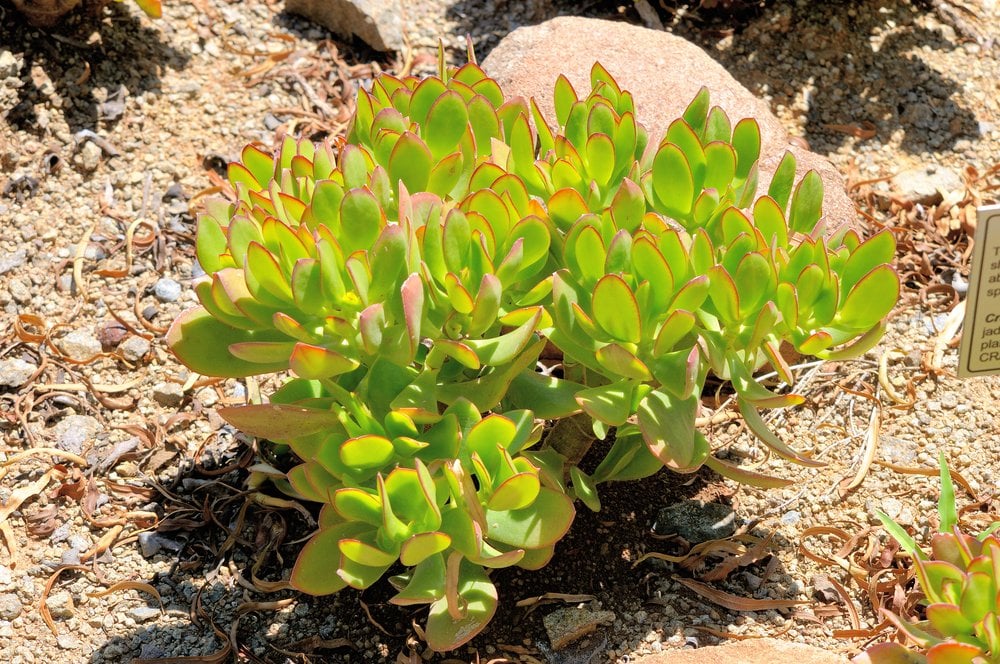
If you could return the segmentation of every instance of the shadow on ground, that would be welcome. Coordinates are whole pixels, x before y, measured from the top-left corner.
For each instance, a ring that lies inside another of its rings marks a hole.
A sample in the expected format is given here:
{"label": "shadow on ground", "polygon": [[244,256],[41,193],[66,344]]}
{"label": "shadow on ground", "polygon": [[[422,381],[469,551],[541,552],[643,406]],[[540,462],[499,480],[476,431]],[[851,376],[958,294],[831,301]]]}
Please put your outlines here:
{"label": "shadow on ground", "polygon": [[772,97],[772,106],[790,107],[808,91],[808,108],[805,125],[805,137],[816,152],[834,152],[850,140],[846,132],[830,128],[837,125],[859,126],[872,122],[882,143],[898,142],[899,148],[911,154],[951,149],[958,140],[979,137],[977,117],[961,104],[962,83],[937,73],[920,55],[925,48],[944,53],[962,47],[954,30],[948,26],[932,30],[921,26],[917,19],[933,10],[926,4],[892,0],[876,3],[860,3],[847,0],[804,4],[781,0],[732,28],[732,47],[718,48],[720,33],[700,30],[692,23],[680,23],[677,32],[699,44],[757,95],[767,91]]}
{"label": "shadow on ground", "polygon": [[[238,650],[243,661],[272,664],[291,662],[395,662],[398,655],[424,654],[413,625],[425,622],[427,608],[394,606],[387,601],[395,593],[385,579],[363,592],[350,590],[318,599],[285,590],[267,594],[251,590],[254,564],[258,580],[277,580],[287,575],[297,549],[314,526],[295,509],[273,509],[244,501],[245,469],[221,475],[197,466],[184,471],[162,502],[167,514],[157,535],[181,543],[179,552],[163,551],[173,563],[171,571],[148,581],[160,591],[167,613],[160,617],[156,601],[136,610],[134,598],[122,604],[128,614],[146,618],[130,634],[112,638],[90,657],[89,664],[106,664],[173,656],[201,656],[204,662],[230,661],[227,648]],[[519,654],[531,654],[555,664],[565,661],[563,655],[548,657],[542,617],[565,602],[551,601],[520,607],[516,603],[552,593],[594,596],[602,609],[614,611],[620,622],[590,640],[594,652],[616,647],[637,648],[641,642],[627,642],[637,620],[660,632],[664,641],[697,624],[723,631],[741,618],[710,605],[689,591],[670,585],[672,574],[690,574],[657,560],[633,564],[644,552],[678,552],[650,531],[660,509],[692,496],[725,502],[729,493],[709,471],[687,477],[664,472],[643,481],[615,483],[602,488],[603,510],[596,514],[579,505],[575,523],[548,566],[535,572],[511,568],[495,570],[491,576],[498,588],[501,607],[485,632],[465,647],[448,655],[461,661],[485,661],[503,655],[517,662]],[[767,585],[756,592],[786,597],[791,580],[777,567]],[[744,596],[753,596],[739,571],[719,587]],[[774,547],[793,546],[776,535],[771,541]],[[762,576],[767,559],[748,569]],[[234,450],[223,466],[244,453]]]}
{"label": "shadow on ground", "polygon": [[160,75],[165,66],[182,71],[189,59],[189,55],[170,46],[159,31],[143,26],[138,18],[118,3],[114,3],[103,13],[97,17],[79,13],[72,14],[60,25],[48,31],[28,26],[17,12],[5,5],[0,6],[0,28],[4,47],[24,58],[18,76],[17,102],[10,109],[0,109],[0,115],[12,128],[43,137],[48,134],[51,118],[37,110],[45,99],[57,99],[51,106],[60,108],[72,134],[82,130],[96,131],[112,127],[123,118],[127,99],[144,93],[161,93]]}

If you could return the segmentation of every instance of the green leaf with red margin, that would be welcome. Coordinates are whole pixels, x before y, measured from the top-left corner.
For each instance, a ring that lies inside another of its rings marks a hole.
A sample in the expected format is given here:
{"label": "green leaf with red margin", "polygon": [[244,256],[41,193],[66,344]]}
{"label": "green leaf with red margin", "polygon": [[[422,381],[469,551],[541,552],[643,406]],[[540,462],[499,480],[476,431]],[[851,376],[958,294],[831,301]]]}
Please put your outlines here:
{"label": "green leaf with red margin", "polygon": [[710,452],[709,445],[703,435],[694,428],[698,403],[698,397],[694,395],[682,400],[663,390],[656,390],[649,393],[640,403],[637,411],[639,428],[650,451],[667,467],[676,472],[688,473],[696,471],[706,460]]}
{"label": "green leaf with red margin", "polygon": [[296,343],[287,366],[300,377],[307,379],[323,379],[349,372],[360,366],[358,361],[347,357],[333,350],[300,342]]}
{"label": "green leaf with red margin", "polygon": [[173,322],[166,335],[166,341],[171,350],[183,364],[195,372],[209,376],[239,378],[276,372],[287,368],[287,360],[268,363],[248,362],[234,357],[229,350],[230,344],[256,342],[273,342],[288,341],[287,337],[273,330],[242,330],[231,327],[213,318],[204,308],[198,307],[184,312]]}
{"label": "green leaf with red margin", "polygon": [[371,526],[357,522],[349,522],[320,530],[305,544],[294,565],[289,581],[297,590],[312,595],[326,595],[334,593],[346,587],[347,583],[334,572],[337,563],[340,559],[339,541],[344,538],[354,537],[362,533],[371,531]]}
{"label": "green leaf with red margin", "polygon": [[575,510],[572,502],[565,494],[542,486],[535,500],[529,507],[513,510],[486,510],[487,538],[519,548],[536,549],[552,546],[562,538],[568,530],[575,516]]}
{"label": "green leaf with red margin", "polygon": [[428,646],[433,650],[439,652],[454,650],[469,641],[482,631],[492,618],[497,608],[497,591],[482,567],[462,559],[456,585],[457,595],[455,599],[457,617],[453,615],[449,609],[447,596],[432,602],[425,630]]}
{"label": "green leaf with red margin", "polygon": [[152,18],[157,19],[162,17],[162,5],[161,0],[135,0],[136,3],[146,15]]}

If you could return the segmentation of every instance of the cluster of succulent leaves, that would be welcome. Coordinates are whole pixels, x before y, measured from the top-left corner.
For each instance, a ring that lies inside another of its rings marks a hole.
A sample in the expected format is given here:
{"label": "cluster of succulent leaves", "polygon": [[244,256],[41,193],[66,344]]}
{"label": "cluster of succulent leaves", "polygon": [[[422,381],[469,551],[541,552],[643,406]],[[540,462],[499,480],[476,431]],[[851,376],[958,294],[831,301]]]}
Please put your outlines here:
{"label": "cluster of succulent leaves", "polygon": [[[198,227],[196,257],[208,276],[195,286],[202,305],[179,316],[167,338],[178,358],[198,373],[235,378],[290,370],[292,376],[267,402],[222,412],[232,424],[289,452],[294,464],[271,475],[284,492],[323,504],[319,530],[300,552],[290,582],[303,592],[319,594],[369,586],[397,564],[395,604],[430,604],[425,637],[435,650],[455,649],[482,629],[496,610],[496,591],[484,568],[544,566],[574,517],[574,498],[598,510],[598,483],[646,477],[665,467],[687,473],[707,465],[728,477],[766,487],[785,483],[717,459],[695,422],[702,388],[709,373],[732,381],[746,422],[776,454],[810,464],[765,427],[758,409],[794,405],[800,397],[770,391],[752,378],[768,361],[786,383],[793,381],[780,344],[823,358],[862,353],[877,341],[898,294],[892,235],[884,231],[865,241],[850,229],[827,234],[821,222],[822,184],[812,171],[795,184],[795,159],[786,155],[763,197],[756,198],[761,133],[753,120],[732,121],[702,91],[656,146],[636,119],[633,98],[599,65],[593,66],[591,93],[582,99],[563,76],[555,83],[556,126],[550,126],[533,100],[507,99],[496,82],[472,63],[427,79],[381,77],[358,95],[356,116],[346,139],[319,144],[287,138],[274,155],[249,145],[228,173],[237,201],[210,201]],[[614,445],[587,475],[542,437],[544,421],[587,416],[600,439],[616,428]],[[557,376],[538,361],[545,348],[561,357]]]}
{"label": "cluster of succulent leaves", "polygon": [[1000,521],[976,536],[963,533],[959,525],[953,485],[943,453],[940,458],[941,494],[939,500],[939,531],[930,540],[930,554],[921,549],[905,530],[883,513],[877,514],[885,528],[913,559],[918,585],[925,598],[925,620],[911,623],[887,611],[887,616],[905,638],[917,646],[921,652],[909,650],[900,643],[888,642],[874,646],[854,659],[859,664],[995,664],[1000,661],[1000,537],[995,533],[1000,527]]}

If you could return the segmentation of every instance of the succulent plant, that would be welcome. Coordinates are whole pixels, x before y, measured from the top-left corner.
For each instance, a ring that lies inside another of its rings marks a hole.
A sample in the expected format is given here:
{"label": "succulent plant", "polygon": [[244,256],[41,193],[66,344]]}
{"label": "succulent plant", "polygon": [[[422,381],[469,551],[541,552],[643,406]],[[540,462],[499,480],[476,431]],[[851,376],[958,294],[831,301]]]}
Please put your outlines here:
{"label": "succulent plant", "polygon": [[[221,411],[233,425],[266,440],[288,465],[259,465],[251,483],[270,481],[290,496],[323,504],[319,530],[302,549],[290,580],[295,588],[315,595],[368,586],[399,562],[407,571],[392,578],[398,604],[430,604],[426,638],[435,650],[451,650],[474,636],[490,620],[498,600],[486,569],[514,565],[533,569],[544,565],[575,516],[573,497],[598,510],[597,484],[647,476],[664,467],[687,473],[705,464],[742,482],[772,487],[784,482],[717,460],[694,423],[708,372],[732,381],[749,427],[782,456],[810,464],[765,427],[757,409],[793,405],[799,397],[773,393],[754,380],[753,372],[769,361],[788,384],[793,377],[778,348],[786,340],[804,353],[837,358],[864,351],[877,340],[898,292],[892,235],[884,232],[864,241],[851,229],[825,236],[820,220],[823,189],[815,172],[794,183],[796,163],[786,156],[765,197],[755,200],[760,133],[752,119],[732,124],[702,91],[654,150],[635,116],[633,100],[600,65],[594,65],[590,95],[581,100],[564,77],[555,83],[557,126],[549,126],[534,100],[508,99],[474,62],[423,80],[382,76],[359,95],[356,115],[345,139],[317,144],[285,138],[275,155],[251,145],[228,170],[234,201],[209,201],[199,221],[195,253],[207,276],[194,286],[202,306],[183,313],[167,333],[168,344],[188,367],[206,375],[237,377],[288,371],[292,375],[265,403]],[[600,437],[617,426],[615,443],[589,476],[542,429],[542,421],[586,417]],[[563,366],[561,376],[552,376],[552,351]]]}
{"label": "succulent plant", "polygon": [[929,555],[919,548],[909,535],[882,512],[877,515],[887,530],[913,558],[917,582],[925,598],[925,620],[912,623],[886,611],[886,616],[906,638],[924,652],[913,652],[899,643],[887,642],[873,646],[852,661],[861,664],[994,664],[1000,661],[1000,540],[995,533],[1000,523],[975,537],[963,533],[958,524],[954,493],[948,468],[943,453],[939,458],[942,491],[939,503],[940,531],[931,537]]}

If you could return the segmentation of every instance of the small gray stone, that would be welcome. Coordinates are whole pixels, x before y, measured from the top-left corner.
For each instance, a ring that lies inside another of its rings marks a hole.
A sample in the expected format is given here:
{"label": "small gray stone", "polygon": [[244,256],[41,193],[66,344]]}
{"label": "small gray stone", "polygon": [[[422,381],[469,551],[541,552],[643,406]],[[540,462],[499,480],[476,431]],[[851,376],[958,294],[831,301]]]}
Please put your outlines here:
{"label": "small gray stone", "polygon": [[128,615],[138,623],[143,623],[155,619],[160,616],[160,610],[153,607],[141,606],[129,610]]}
{"label": "small gray stone", "polygon": [[78,162],[83,171],[88,172],[92,172],[98,168],[102,154],[101,148],[91,141],[86,141],[80,149],[78,157]]}
{"label": "small gray stone", "polygon": [[61,591],[47,597],[45,601],[45,605],[53,618],[71,618],[74,614],[74,605],[71,594],[66,591]]}
{"label": "small gray stone", "polygon": [[23,610],[23,606],[16,594],[10,593],[0,595],[0,619],[7,620],[13,620],[19,616]]}
{"label": "small gray stone", "polygon": [[11,584],[13,580],[13,576],[12,572],[8,566],[4,565],[0,567],[0,588],[3,588]]}
{"label": "small gray stone", "polygon": [[0,276],[23,265],[26,261],[27,257],[27,250],[23,248],[13,252],[7,252],[0,256]]}
{"label": "small gray stone", "polygon": [[30,301],[31,297],[31,292],[30,288],[24,280],[14,278],[10,281],[9,288],[10,294],[14,301],[20,304],[24,304]]}
{"label": "small gray stone", "polygon": [[946,194],[959,190],[964,186],[961,179],[954,171],[931,164],[925,167],[905,170],[892,177],[893,192],[897,197],[907,202],[925,205],[934,205],[941,202]]}
{"label": "small gray stone", "polygon": [[153,399],[161,405],[168,407],[175,407],[179,405],[185,396],[182,387],[175,383],[159,383],[153,387],[152,392]]}
{"label": "small gray stone", "polygon": [[4,387],[17,388],[25,384],[31,377],[37,369],[37,366],[19,358],[10,358],[12,359],[0,360],[0,387]]}
{"label": "small gray stone", "polygon": [[708,503],[698,500],[686,500],[677,504],[661,509],[652,530],[657,534],[664,535],[676,534],[692,544],[729,537],[736,532],[736,516],[731,507],[717,503]]}
{"label": "small gray stone", "polygon": [[76,454],[82,454],[85,442],[92,441],[101,430],[101,423],[91,416],[79,415],[71,415],[62,419],[47,432],[55,441],[55,447]]}
{"label": "small gray stone", "polygon": [[591,611],[587,609],[563,608],[551,612],[543,617],[543,623],[551,645],[554,650],[560,650],[595,630],[600,624],[612,624],[616,617],[615,613],[608,611]]}
{"label": "small gray stone", "polygon": [[162,302],[176,302],[180,297],[182,289],[181,284],[174,280],[169,278],[161,278],[154,286],[154,294],[157,299]]}
{"label": "small gray stone", "polygon": [[181,543],[158,534],[154,532],[143,532],[138,535],[138,539],[141,555],[145,558],[151,558],[162,550],[174,552],[178,551],[183,547]]}
{"label": "small gray stone", "polygon": [[150,342],[145,338],[138,336],[130,336],[119,345],[118,349],[126,360],[130,362],[138,362],[144,358],[149,352],[151,348]]}
{"label": "small gray stone", "polygon": [[801,518],[800,512],[796,510],[790,510],[781,516],[780,521],[781,524],[787,526],[792,526],[799,522]]}
{"label": "small gray stone", "polygon": [[74,330],[58,341],[58,343],[63,352],[71,358],[78,361],[85,361],[102,352],[102,347],[99,340],[95,337],[93,333],[83,330]]}
{"label": "small gray stone", "polygon": [[21,67],[20,63],[12,52],[7,50],[0,51],[0,79],[4,79],[18,76]]}
{"label": "small gray stone", "polygon": [[62,634],[57,637],[57,643],[60,648],[68,650],[77,649],[80,645],[79,639],[70,634]]}

